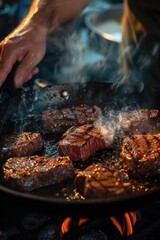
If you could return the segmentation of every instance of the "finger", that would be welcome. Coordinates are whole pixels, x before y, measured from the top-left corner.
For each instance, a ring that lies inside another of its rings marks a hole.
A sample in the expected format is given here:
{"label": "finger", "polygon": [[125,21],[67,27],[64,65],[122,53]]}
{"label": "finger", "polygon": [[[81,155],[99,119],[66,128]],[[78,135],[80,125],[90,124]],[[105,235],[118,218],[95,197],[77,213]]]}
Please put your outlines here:
{"label": "finger", "polygon": [[10,56],[7,60],[3,59],[0,59],[0,87],[1,87],[7,77],[16,61],[16,60],[15,56],[11,55]]}
{"label": "finger", "polygon": [[33,75],[35,75],[39,73],[39,68],[37,67],[35,67],[32,72]]}
{"label": "finger", "polygon": [[38,67],[35,67],[32,71],[26,78],[24,81],[24,83],[25,83],[33,78],[33,76],[39,73],[39,71]]}
{"label": "finger", "polygon": [[[24,79],[23,83],[25,83],[32,79],[34,75],[38,74],[39,72],[39,71],[38,67],[36,67],[31,71],[33,72],[29,73],[29,75]],[[17,88],[19,88],[23,85],[21,84],[18,85],[15,81],[15,87]]]}
{"label": "finger", "polygon": [[14,78],[15,86],[18,88],[24,83],[26,79],[28,79],[29,74],[32,74],[33,76],[33,71],[35,71],[35,75],[37,70],[34,70],[36,65],[39,63],[38,59],[31,54],[29,52],[24,58],[17,68],[15,74]]}
{"label": "finger", "polygon": [[10,72],[13,66],[18,60],[18,63],[20,58],[22,59],[27,54],[27,50],[24,49],[22,52],[21,49],[14,48],[14,46],[13,41],[9,40],[6,44],[2,44],[1,46],[0,63],[0,88],[1,86],[7,77],[7,76]]}

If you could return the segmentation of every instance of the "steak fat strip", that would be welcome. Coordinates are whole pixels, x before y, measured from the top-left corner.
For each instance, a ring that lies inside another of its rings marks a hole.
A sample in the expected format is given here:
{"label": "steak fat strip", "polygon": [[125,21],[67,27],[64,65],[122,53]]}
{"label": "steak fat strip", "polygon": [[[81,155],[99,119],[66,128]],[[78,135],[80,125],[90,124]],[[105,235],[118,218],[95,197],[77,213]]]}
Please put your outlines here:
{"label": "steak fat strip", "polygon": [[77,127],[71,127],[67,132],[63,134],[62,138],[58,143],[58,151],[61,156],[66,156],[64,155],[70,156],[70,159],[74,161],[79,160],[85,160],[91,156],[96,150],[99,150],[107,148],[111,148],[113,144],[113,137],[109,135],[104,137],[97,128],[96,128],[92,125],[86,124],[88,125],[84,125]]}
{"label": "steak fat strip", "polygon": [[29,191],[40,187],[45,186],[52,184],[59,183],[63,181],[74,177],[75,171],[73,165],[68,156],[63,157],[51,158],[44,157],[40,156],[29,156],[31,157],[12,158],[8,159],[4,165],[3,166],[4,180],[9,182],[13,187],[20,190]]}
{"label": "steak fat strip", "polygon": [[88,167],[84,170],[79,172],[75,178],[74,183],[76,188],[78,192],[86,198],[104,198],[118,196],[128,193],[132,191],[131,184],[128,180],[126,173],[122,171],[120,171],[106,167],[99,163],[95,164],[95,163]]}

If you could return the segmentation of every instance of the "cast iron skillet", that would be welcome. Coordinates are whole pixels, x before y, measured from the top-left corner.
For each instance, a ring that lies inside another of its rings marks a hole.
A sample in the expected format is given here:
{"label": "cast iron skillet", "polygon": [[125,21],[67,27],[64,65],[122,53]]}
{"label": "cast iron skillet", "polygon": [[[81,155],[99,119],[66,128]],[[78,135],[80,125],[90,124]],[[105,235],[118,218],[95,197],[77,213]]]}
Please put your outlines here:
{"label": "cast iron skillet", "polygon": [[[70,180],[62,183],[38,189],[31,192],[23,192],[13,189],[4,183],[2,174],[1,172],[0,182],[1,200],[3,196],[7,204],[16,203],[19,207],[24,209],[30,206],[34,209],[38,208],[53,211],[53,213],[68,216],[79,216],[83,217],[94,216],[105,216],[131,210],[148,207],[156,202],[160,200],[160,178],[152,179],[140,179],[131,183],[135,186],[135,191],[131,194],[127,194],[123,196],[97,199],[75,199],[74,192],[73,181]],[[62,85],[50,86],[37,90],[36,97],[34,92],[30,89],[25,91],[18,96],[14,96],[12,100],[12,107],[8,121],[5,122],[3,129],[2,135],[14,130],[22,130],[39,131],[43,133],[47,144],[52,143],[53,145],[55,155],[57,154],[56,149],[56,143],[60,136],[46,135],[41,126],[40,116],[42,111],[48,107],[46,106],[59,107],[70,106],[81,103],[92,104],[96,104],[104,110],[106,107],[110,109],[121,109],[124,103],[129,104],[134,102],[134,97],[130,96],[129,100],[126,97],[125,101],[120,101],[124,95],[116,91],[110,83],[93,81],[80,85],[75,84],[69,85]],[[107,151],[97,153],[91,160],[98,161],[109,161],[113,155],[116,159],[117,146],[116,144],[111,152],[105,152]],[[16,120],[14,113],[18,111],[19,108],[22,119],[18,116]],[[38,154],[45,155],[47,150],[44,150]],[[25,99],[24,103],[22,103],[22,94]],[[115,101],[118,95],[119,100]],[[47,100],[47,96],[51,98]],[[45,97],[47,101],[43,101]]]}

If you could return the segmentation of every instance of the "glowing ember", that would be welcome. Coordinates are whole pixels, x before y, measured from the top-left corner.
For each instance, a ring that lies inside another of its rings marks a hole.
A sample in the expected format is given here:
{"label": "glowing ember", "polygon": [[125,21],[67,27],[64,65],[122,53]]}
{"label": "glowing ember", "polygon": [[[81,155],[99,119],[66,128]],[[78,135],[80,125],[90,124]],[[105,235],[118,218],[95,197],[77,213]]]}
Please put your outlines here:
{"label": "glowing ember", "polygon": [[78,226],[80,226],[90,220],[85,218],[80,218],[78,224]]}
{"label": "glowing ember", "polygon": [[[125,212],[122,217],[109,216],[111,217],[109,218],[115,227],[119,232],[121,236],[126,237],[128,237],[132,235],[133,233],[133,227],[136,223],[137,221],[137,217],[135,212]],[[61,228],[61,232],[62,236],[67,233],[69,233],[70,229],[70,225],[71,225],[72,218],[66,218],[63,222]],[[81,226],[83,223],[84,225],[91,220],[88,219],[86,218],[80,218],[77,223],[77,227]],[[106,220],[107,222],[107,219]],[[122,220],[119,220],[120,219]]]}
{"label": "glowing ember", "polygon": [[70,221],[71,223],[71,218],[66,218],[63,222],[61,228],[61,233],[64,234],[68,232],[69,231]]}
{"label": "glowing ember", "polygon": [[118,220],[118,219],[113,216],[110,217],[111,220],[122,236],[127,236],[127,237],[132,235],[133,233],[133,227],[135,224],[137,220],[136,213],[134,212],[127,212],[129,213],[124,213],[123,218],[123,223],[121,224]]}

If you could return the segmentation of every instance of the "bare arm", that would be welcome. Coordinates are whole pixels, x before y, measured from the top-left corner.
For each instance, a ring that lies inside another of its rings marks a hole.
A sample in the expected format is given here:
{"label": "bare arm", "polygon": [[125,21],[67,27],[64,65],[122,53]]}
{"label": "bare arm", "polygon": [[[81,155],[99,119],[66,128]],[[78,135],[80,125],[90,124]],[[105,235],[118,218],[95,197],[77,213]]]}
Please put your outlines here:
{"label": "bare arm", "polygon": [[18,89],[24,83],[31,79],[33,75],[38,73],[38,68],[35,66],[43,59],[46,49],[46,41],[47,33],[53,30],[58,26],[63,24],[71,20],[80,13],[83,8],[88,4],[89,0],[33,0],[29,10],[27,14],[21,22],[0,44],[0,86],[2,85],[15,62],[19,62],[19,65],[16,71],[14,78],[15,85]]}

